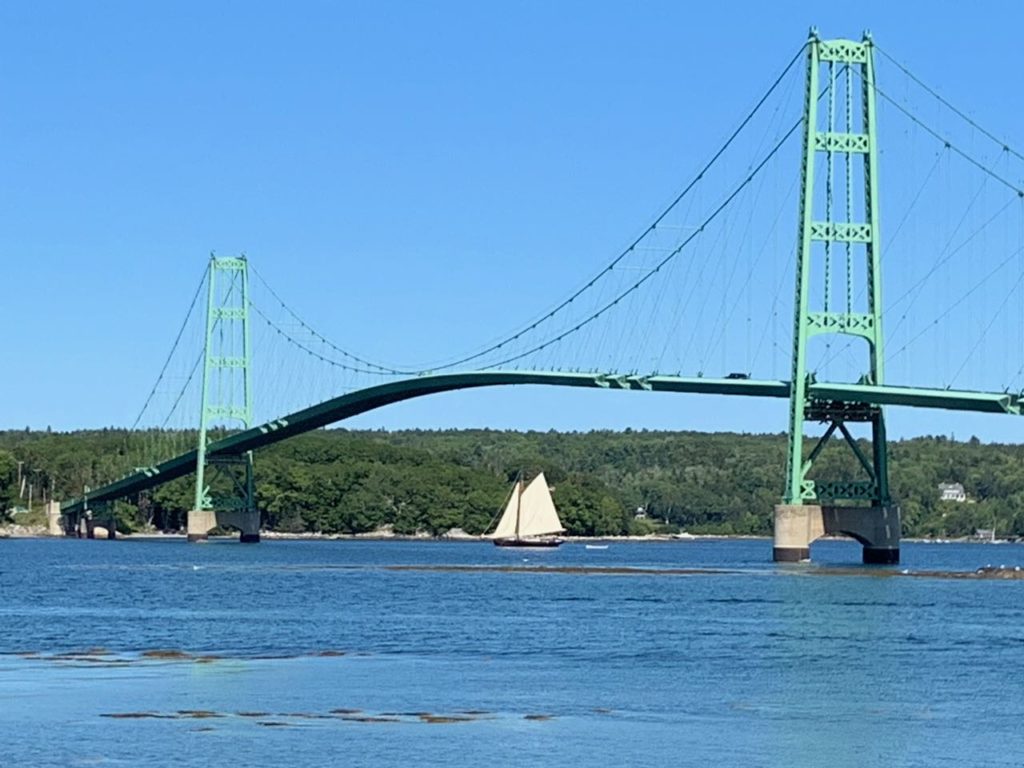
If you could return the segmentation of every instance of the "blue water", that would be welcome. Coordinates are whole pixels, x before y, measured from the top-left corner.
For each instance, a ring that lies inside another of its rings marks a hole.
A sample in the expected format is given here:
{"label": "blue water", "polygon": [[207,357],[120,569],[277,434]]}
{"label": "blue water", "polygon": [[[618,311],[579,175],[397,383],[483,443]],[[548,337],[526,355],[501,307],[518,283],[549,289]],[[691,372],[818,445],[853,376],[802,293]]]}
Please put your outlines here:
{"label": "blue water", "polygon": [[[613,544],[602,552],[571,543],[553,551],[505,550],[481,543],[345,542],[265,542],[255,547],[223,542],[191,547],[177,541],[6,540],[0,551],[0,766],[506,766],[649,766],[717,764],[743,766],[1019,766],[1024,760],[1024,582],[875,577],[876,568],[845,576],[823,572],[822,565],[855,565],[860,551],[855,544],[828,541],[815,545],[813,566],[774,566],[767,540]],[[904,545],[902,570],[972,570],[984,564],[1024,565],[1024,545]],[[392,570],[393,565],[574,565],[717,569],[696,575],[620,575]],[[217,659],[152,660],[142,654],[152,649],[172,649]],[[94,648],[109,652],[86,658],[60,658],[60,654]],[[103,717],[141,712],[161,716],[143,719]],[[207,710],[216,717],[181,716],[184,710]],[[432,716],[463,719],[429,723]]]}

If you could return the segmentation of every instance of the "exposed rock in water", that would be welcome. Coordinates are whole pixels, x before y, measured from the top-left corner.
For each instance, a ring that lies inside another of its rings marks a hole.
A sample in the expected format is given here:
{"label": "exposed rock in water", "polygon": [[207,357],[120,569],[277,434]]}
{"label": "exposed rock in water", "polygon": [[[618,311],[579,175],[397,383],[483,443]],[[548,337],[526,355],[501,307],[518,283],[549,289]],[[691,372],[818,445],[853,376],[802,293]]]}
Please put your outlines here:
{"label": "exposed rock in water", "polygon": [[101,713],[99,716],[114,719],[175,719],[172,715],[163,714],[151,712],[125,712],[121,713]]}
{"label": "exposed rock in water", "polygon": [[187,652],[175,649],[154,649],[141,652],[140,656],[149,659],[172,660],[183,660],[190,659],[193,657]]}
{"label": "exposed rock in water", "polygon": [[1019,566],[995,566],[987,565],[976,570],[975,574],[981,578],[1019,580],[1024,578],[1024,570]]}
{"label": "exposed rock in water", "polygon": [[469,534],[461,528],[455,527],[442,534],[439,538],[447,540],[478,540],[480,537]]}
{"label": "exposed rock in water", "polygon": [[477,718],[471,716],[461,715],[446,715],[422,714],[418,716],[422,722],[432,724],[445,724],[470,722]]}

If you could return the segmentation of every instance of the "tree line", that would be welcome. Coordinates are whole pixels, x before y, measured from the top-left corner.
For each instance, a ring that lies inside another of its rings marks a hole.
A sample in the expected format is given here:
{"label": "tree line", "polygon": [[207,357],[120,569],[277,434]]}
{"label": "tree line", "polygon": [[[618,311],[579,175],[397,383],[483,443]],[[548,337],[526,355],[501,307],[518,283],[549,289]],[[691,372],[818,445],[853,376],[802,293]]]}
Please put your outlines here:
{"label": "tree line", "polygon": [[[723,534],[770,534],[772,506],[781,498],[786,452],[786,435],[642,431],[570,433],[475,430],[371,432],[335,429],[315,431],[264,449],[255,455],[258,504],[267,529],[288,532],[365,533],[389,525],[399,534],[442,534],[455,527],[474,535],[485,531],[501,507],[518,472],[546,472],[562,521],[571,534],[596,536],[681,531]],[[902,509],[905,535],[943,537],[969,536],[978,528],[995,528],[999,535],[1024,536],[1024,446],[962,442],[935,435],[890,443],[891,488]],[[36,488],[66,500],[146,463],[146,453],[164,457],[195,440],[194,433],[109,430],[69,432],[0,431],[0,508],[8,513],[21,503],[16,475],[18,461]],[[181,529],[193,497],[192,478],[188,476],[116,505],[121,530]],[[854,457],[836,443],[823,450],[815,466],[823,477],[851,479],[859,475]],[[965,504],[939,500],[938,485],[944,482],[962,482],[969,499]]]}

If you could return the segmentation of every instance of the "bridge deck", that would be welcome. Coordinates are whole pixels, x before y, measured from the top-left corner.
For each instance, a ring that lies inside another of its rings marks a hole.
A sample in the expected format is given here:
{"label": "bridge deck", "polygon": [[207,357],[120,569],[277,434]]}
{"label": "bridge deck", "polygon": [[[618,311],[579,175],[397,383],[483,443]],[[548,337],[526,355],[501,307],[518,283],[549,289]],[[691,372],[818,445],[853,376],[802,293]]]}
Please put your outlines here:
{"label": "bridge deck", "polygon": [[[790,385],[787,381],[555,372],[509,371],[477,372],[428,375],[373,386],[337,397],[211,443],[207,447],[207,456],[242,454],[389,404],[435,393],[500,385],[542,385],[756,397],[789,398]],[[889,405],[1021,415],[1020,396],[1006,393],[992,393],[835,383],[814,383],[808,391],[814,398],[872,405]],[[87,497],[62,504],[62,513],[79,514],[91,504],[125,497],[189,474],[196,468],[196,451],[192,450],[149,468],[137,471],[88,493]]]}

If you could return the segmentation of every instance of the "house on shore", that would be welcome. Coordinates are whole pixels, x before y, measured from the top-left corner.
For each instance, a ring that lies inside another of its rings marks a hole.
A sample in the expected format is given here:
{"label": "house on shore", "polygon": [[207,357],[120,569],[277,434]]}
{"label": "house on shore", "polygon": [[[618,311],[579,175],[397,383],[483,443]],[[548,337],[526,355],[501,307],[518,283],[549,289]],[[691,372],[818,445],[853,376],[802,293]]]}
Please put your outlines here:
{"label": "house on shore", "polygon": [[961,503],[967,501],[967,496],[964,487],[961,483],[956,482],[952,483],[940,483],[938,487],[939,491],[939,501],[949,501]]}

